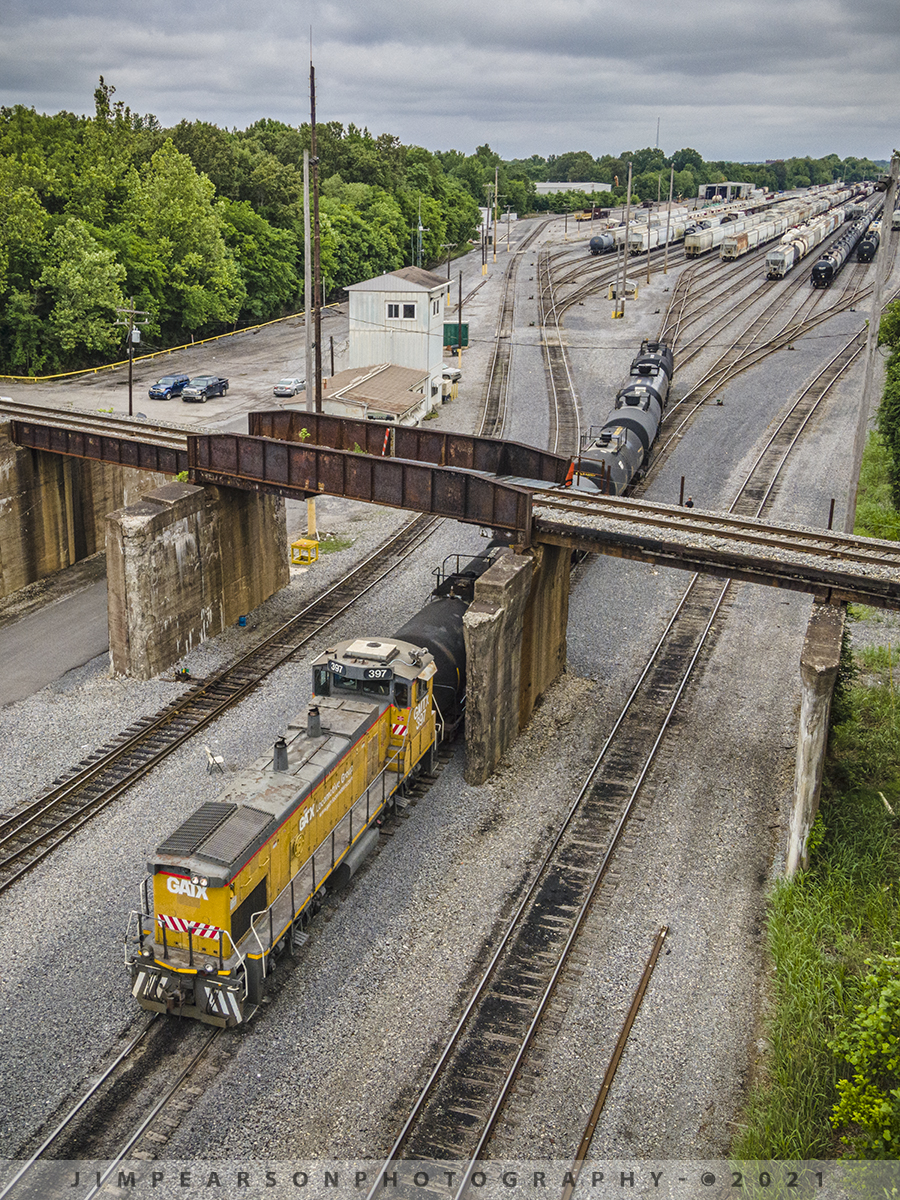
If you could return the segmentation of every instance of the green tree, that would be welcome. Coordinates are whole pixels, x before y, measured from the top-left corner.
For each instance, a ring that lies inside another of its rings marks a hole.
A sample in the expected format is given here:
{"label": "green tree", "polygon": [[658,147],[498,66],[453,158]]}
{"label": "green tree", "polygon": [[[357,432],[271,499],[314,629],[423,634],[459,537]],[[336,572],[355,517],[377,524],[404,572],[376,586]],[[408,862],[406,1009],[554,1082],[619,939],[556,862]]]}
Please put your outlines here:
{"label": "green tree", "polygon": [[245,296],[239,317],[249,321],[261,321],[300,306],[302,287],[297,271],[298,249],[297,238],[293,231],[278,229],[271,225],[246,202],[222,198],[216,204],[224,219],[222,231],[225,243],[239,268]]}
{"label": "green tree", "polygon": [[111,251],[101,246],[92,236],[83,222],[71,217],[56,229],[50,241],[48,263],[41,272],[40,285],[47,298],[48,314],[45,333],[54,343],[47,356],[59,366],[109,354],[121,339],[121,330],[116,327],[116,308],[124,303],[121,285],[125,277],[125,270]]}
{"label": "green tree", "polygon": [[896,1159],[900,1150],[900,956],[900,945],[896,945],[894,956],[881,955],[865,961],[870,970],[859,985],[863,1003],[857,1006],[855,1019],[830,1044],[831,1050],[840,1055],[850,1067],[850,1077],[837,1081],[838,1101],[833,1110],[832,1122],[836,1129],[843,1130],[842,1140],[855,1157],[870,1159]]}
{"label": "green tree", "polygon": [[129,269],[129,285],[152,296],[163,335],[210,329],[236,319],[247,296],[237,264],[224,239],[225,214],[214,202],[214,187],[208,178],[197,173],[189,160],[168,139],[138,176],[133,172],[127,216],[130,232],[123,257]]}

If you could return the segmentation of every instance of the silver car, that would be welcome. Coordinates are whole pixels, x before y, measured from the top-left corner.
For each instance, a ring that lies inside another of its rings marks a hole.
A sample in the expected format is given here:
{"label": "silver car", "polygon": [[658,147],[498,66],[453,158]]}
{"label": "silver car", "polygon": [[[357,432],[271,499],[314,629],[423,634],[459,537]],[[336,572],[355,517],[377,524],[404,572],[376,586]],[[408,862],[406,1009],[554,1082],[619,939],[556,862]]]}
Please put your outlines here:
{"label": "silver car", "polygon": [[279,396],[293,396],[304,390],[306,385],[305,380],[297,378],[286,378],[279,381],[273,389],[274,395]]}

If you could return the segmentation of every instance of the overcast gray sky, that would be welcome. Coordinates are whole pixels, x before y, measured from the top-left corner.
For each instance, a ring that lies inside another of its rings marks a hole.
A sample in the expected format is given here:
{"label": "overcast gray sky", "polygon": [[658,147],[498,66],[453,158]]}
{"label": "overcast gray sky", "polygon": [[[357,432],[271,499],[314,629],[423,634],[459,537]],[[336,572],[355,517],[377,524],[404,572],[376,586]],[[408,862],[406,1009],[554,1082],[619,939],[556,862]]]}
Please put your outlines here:
{"label": "overcast gray sky", "polygon": [[668,153],[689,145],[708,159],[752,160],[831,153],[886,158],[900,142],[900,6],[896,0],[648,0],[640,4],[592,0],[271,0],[265,4],[236,0],[144,0],[143,4],[93,0],[0,0],[0,103],[33,106],[40,111],[93,112],[93,91],[101,73],[133,111],[155,113],[166,126],[186,117],[239,128],[265,116],[296,124],[307,118],[309,38],[312,29],[320,120],[351,122],[433,149],[471,150],[486,141],[505,158],[585,149],[596,155],[653,146],[660,117],[659,145]]}

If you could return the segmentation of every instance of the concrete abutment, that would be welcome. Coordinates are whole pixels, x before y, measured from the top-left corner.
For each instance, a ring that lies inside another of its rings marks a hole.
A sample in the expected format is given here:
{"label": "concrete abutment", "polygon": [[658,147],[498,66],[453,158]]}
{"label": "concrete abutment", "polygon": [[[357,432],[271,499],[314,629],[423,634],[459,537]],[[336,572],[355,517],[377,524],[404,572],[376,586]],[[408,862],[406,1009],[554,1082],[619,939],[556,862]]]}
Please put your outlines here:
{"label": "concrete abutment", "polygon": [[565,667],[570,567],[570,550],[541,544],[525,554],[504,554],[476,581],[474,601],[463,619],[467,661],[466,743],[465,781],[476,786],[487,780],[530,717],[539,698]]}
{"label": "concrete abutment", "polygon": [[795,776],[794,804],[791,816],[785,874],[791,878],[799,869],[808,867],[807,841],[817,813],[827,745],[831,704],[839,666],[846,613],[843,606],[816,603],[813,607],[801,655],[801,703]]}
{"label": "concrete abutment", "polygon": [[165,476],[141,470],[21,447],[11,441],[9,423],[0,424],[0,598],[75,564],[105,548],[106,518],[110,511],[135,502],[148,491],[165,483]]}
{"label": "concrete abutment", "polygon": [[286,543],[285,503],[281,498],[251,492],[174,482],[148,492],[138,504],[109,514],[107,522],[107,565],[111,664],[114,672],[146,680],[175,665],[194,647],[211,638],[289,583]]}

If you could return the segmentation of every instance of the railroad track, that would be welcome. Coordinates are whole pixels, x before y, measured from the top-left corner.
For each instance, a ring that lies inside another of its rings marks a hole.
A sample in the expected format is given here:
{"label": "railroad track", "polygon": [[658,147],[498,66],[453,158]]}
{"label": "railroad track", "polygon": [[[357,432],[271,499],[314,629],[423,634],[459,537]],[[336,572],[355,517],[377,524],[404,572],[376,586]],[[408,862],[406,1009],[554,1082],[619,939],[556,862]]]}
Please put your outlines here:
{"label": "railroad track", "polygon": [[180,426],[135,419],[113,413],[102,413],[70,408],[63,409],[47,405],[22,403],[3,397],[0,401],[0,418],[78,430],[88,437],[125,436],[164,447],[168,449],[187,451],[187,433],[197,433],[197,427]]}
{"label": "railroad track", "polygon": [[482,416],[478,435],[485,437],[501,437],[506,418],[514,325],[516,280],[523,253],[530,247],[549,222],[545,220],[534,227],[518,246],[506,271],[499,320],[495,336],[494,346],[485,386],[482,405]]}
{"label": "railroad track", "polygon": [[[651,803],[642,788],[716,625],[732,584],[694,574],[584,784],[533,877],[474,992],[392,1146],[367,1200],[376,1200],[386,1173],[397,1169],[402,1159],[450,1159],[464,1167],[452,1186],[437,1186],[434,1192],[460,1200],[467,1190],[474,1163],[489,1156],[492,1135],[500,1122],[515,1081],[594,900],[613,861],[629,821]],[[790,434],[787,419],[738,491],[730,509],[738,526],[742,516],[761,517],[771,500],[775,483],[805,424],[797,407],[798,421]],[[823,534],[836,550],[844,539],[839,535]],[[840,374],[836,371],[828,384],[823,384],[817,404]]]}
{"label": "railroad track", "polygon": [[562,334],[559,311],[556,304],[549,254],[545,249],[538,256],[539,304],[539,318],[541,329],[541,342],[548,387],[550,417],[548,447],[554,453],[574,455],[578,453],[581,437],[581,421],[580,406],[574,385]]}
{"label": "railroad track", "polygon": [[[115,1175],[121,1163],[139,1147],[144,1157],[154,1157],[158,1147],[151,1141],[144,1151],[141,1142],[166,1107],[178,1096],[182,1119],[191,1106],[197,1091],[188,1089],[223,1030],[212,1030],[185,1023],[175,1024],[154,1016],[87,1088],[0,1191],[0,1200],[45,1200],[49,1196],[78,1194],[76,1200],[92,1200]],[[81,1171],[77,1181],[71,1177],[86,1160],[93,1160],[100,1169],[91,1175]]]}
{"label": "railroad track", "polygon": [[241,699],[342,613],[377,585],[428,537],[440,519],[425,516],[414,519],[340,582],[237,661],[194,686],[155,715],[136,723],[110,744],[101,747],[37,799],[21,803],[0,817],[0,893],[9,887],[172,752]]}

